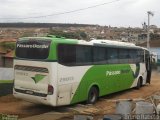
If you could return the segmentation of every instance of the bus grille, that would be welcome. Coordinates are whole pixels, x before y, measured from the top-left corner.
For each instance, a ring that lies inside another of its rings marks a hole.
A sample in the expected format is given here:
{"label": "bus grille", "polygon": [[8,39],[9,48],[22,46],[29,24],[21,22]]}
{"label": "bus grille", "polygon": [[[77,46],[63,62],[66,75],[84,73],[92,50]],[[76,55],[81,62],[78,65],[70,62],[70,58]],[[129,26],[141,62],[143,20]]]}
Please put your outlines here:
{"label": "bus grille", "polygon": [[37,67],[29,66],[15,65],[14,69],[17,70],[30,71],[35,72],[39,72],[48,73],[48,69],[47,68]]}

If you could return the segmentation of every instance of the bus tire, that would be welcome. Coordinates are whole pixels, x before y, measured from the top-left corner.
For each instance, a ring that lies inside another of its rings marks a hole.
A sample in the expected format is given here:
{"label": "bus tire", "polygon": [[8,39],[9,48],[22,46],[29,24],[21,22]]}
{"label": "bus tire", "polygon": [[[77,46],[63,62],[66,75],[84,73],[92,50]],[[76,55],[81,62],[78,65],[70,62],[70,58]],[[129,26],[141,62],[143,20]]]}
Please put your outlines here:
{"label": "bus tire", "polygon": [[93,88],[92,86],[88,94],[88,96],[87,103],[90,104],[94,104],[97,100],[99,96],[99,92],[97,87],[93,86]]}
{"label": "bus tire", "polygon": [[140,89],[142,85],[142,81],[139,77],[137,84],[136,89]]}

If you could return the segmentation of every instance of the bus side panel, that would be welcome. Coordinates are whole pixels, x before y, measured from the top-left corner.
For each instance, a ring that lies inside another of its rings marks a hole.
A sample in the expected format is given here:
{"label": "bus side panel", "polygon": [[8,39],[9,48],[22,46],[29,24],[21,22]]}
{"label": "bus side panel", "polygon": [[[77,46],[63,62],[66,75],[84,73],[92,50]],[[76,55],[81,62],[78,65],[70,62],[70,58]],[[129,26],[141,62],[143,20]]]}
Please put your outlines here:
{"label": "bus side panel", "polygon": [[[70,104],[73,97],[74,95],[75,97],[76,91],[82,78],[87,71],[91,66],[64,66],[60,64],[58,64],[58,83],[57,100],[57,105],[65,105]],[[75,99],[79,99],[79,97],[81,94],[80,95],[78,91],[77,98]],[[81,100],[76,101],[78,102]]]}
{"label": "bus side panel", "polygon": [[143,84],[142,82],[143,85],[146,84],[146,80],[147,74],[145,63],[140,63],[138,64],[132,64],[130,65],[132,70],[134,73],[134,77],[135,79],[131,87],[132,88],[137,86],[137,84],[139,77],[142,77],[143,79]]}
{"label": "bus side panel", "polygon": [[[147,75],[146,64],[144,63],[140,63],[140,76],[142,76],[143,80],[142,84],[144,84],[142,85],[146,84]],[[137,79],[138,79],[138,78],[137,77]]]}
{"label": "bus side panel", "polygon": [[83,101],[87,99],[89,89],[93,86],[91,85],[97,85],[99,88],[99,95],[101,96],[119,91],[127,89],[129,89],[133,83],[135,79],[133,70],[131,68],[129,64],[111,64],[109,65],[95,65],[90,68],[85,74],[80,82],[80,83],[72,100],[71,103],[75,103],[81,101]]}
{"label": "bus side panel", "polygon": [[142,64],[137,63],[139,64],[118,64],[100,65],[96,65],[88,67],[86,66],[75,66],[69,67],[61,65],[58,65],[58,87],[59,85],[58,92],[58,105],[72,104],[78,102],[87,100],[89,90],[92,86],[93,85],[97,85],[99,88],[99,95],[101,96],[131,88],[137,84],[137,78],[141,75],[146,73],[143,72],[145,66],[142,62]]}

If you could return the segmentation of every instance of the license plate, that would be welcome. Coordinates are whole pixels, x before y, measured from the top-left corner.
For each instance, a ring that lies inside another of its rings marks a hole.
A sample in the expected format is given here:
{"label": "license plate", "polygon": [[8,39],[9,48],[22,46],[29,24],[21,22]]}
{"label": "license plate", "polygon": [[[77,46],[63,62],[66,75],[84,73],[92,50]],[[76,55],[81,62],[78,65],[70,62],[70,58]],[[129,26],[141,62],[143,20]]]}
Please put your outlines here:
{"label": "license plate", "polygon": [[26,91],[27,94],[33,94],[35,92],[31,91]]}

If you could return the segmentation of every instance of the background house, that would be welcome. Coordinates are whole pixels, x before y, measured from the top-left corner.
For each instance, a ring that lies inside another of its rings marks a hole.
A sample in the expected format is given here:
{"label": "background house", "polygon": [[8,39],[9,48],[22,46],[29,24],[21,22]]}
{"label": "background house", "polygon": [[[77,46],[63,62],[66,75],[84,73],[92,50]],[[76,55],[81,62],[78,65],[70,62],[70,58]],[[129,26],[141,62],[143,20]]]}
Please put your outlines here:
{"label": "background house", "polygon": [[3,67],[4,65],[4,61],[3,57],[7,52],[1,45],[0,47],[0,67]]}
{"label": "background house", "polygon": [[3,62],[3,67],[10,68],[14,67],[13,66],[13,62],[14,54],[15,51],[11,50],[13,51],[10,51],[4,55],[2,57],[4,64]]}

